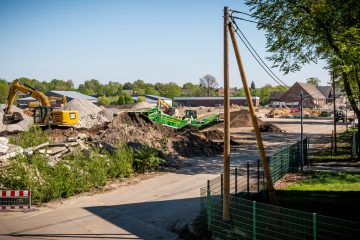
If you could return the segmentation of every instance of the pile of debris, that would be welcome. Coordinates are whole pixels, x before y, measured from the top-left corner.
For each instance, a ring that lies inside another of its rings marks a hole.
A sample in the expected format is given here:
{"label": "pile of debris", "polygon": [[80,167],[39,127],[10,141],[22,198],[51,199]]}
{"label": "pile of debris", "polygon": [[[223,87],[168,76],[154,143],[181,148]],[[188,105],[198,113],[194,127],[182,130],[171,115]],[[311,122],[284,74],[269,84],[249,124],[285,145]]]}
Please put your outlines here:
{"label": "pile of debris", "polygon": [[78,124],[73,127],[80,128],[90,128],[95,126],[104,124],[110,121],[101,114],[100,113],[103,109],[87,100],[77,99],[73,99],[73,100],[64,105],[63,109],[66,110],[78,110],[79,114],[79,120]]}
{"label": "pile of debris", "polygon": [[[253,126],[251,116],[249,111],[247,110],[238,110],[240,111],[236,111],[230,112],[230,128],[248,127],[252,127]],[[223,128],[224,126],[224,122],[221,123],[216,125],[212,128]],[[263,122],[259,119],[257,117],[257,121],[260,126]]]}
{"label": "pile of debris", "polygon": [[3,137],[0,137],[0,166],[4,164],[6,161],[6,160],[14,157],[19,154],[22,154],[23,152],[23,148],[10,144],[9,143],[8,139]]}
{"label": "pile of debris", "polygon": [[124,112],[117,115],[109,125],[107,130],[102,133],[100,140],[103,143],[115,147],[119,144],[124,143],[130,146],[135,147],[145,145],[158,149],[163,152],[164,155],[177,155],[185,157],[188,157],[200,155],[211,155],[221,153],[222,149],[220,145],[211,141],[202,133],[196,130],[190,128],[186,128],[177,130],[164,126],[158,124],[152,121],[145,115],[135,112]]}
{"label": "pile of debris", "polygon": [[23,120],[14,124],[3,124],[4,111],[2,110],[7,106],[4,104],[0,104],[0,133],[14,133],[28,130],[29,128],[33,123],[33,118],[27,115],[19,108],[15,106],[12,107],[12,112],[16,112],[20,113],[23,118]]}

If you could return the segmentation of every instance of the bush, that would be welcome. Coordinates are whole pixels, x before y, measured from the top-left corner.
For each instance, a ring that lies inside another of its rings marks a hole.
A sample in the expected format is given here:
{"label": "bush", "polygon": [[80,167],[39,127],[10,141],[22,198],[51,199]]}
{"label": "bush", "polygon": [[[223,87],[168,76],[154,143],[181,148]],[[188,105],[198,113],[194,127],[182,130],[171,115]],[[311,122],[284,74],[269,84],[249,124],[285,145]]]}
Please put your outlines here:
{"label": "bush", "polygon": [[101,105],[109,105],[111,104],[111,100],[110,98],[105,96],[102,96],[98,98],[98,103]]}
{"label": "bush", "polygon": [[143,96],[138,96],[137,101],[138,103],[142,102],[146,102],[146,98]]}
{"label": "bush", "polygon": [[49,135],[47,131],[43,131],[39,126],[33,126],[27,131],[25,131],[18,134],[9,138],[9,143],[20,146],[24,148],[35,146],[49,141]]}
{"label": "bush", "polygon": [[110,159],[108,169],[108,175],[110,178],[114,178],[129,177],[133,172],[133,167],[132,169],[133,161],[133,156],[131,148],[130,148],[125,145],[119,145],[116,150],[113,154],[109,154],[108,157]]}
{"label": "bush", "polygon": [[152,148],[147,146],[143,146],[136,149],[134,149],[134,158],[133,167],[136,172],[140,172],[142,173],[156,169],[165,161],[160,157],[160,151],[154,148]]}
{"label": "bush", "polygon": [[133,103],[133,100],[131,96],[127,92],[123,92],[119,95],[118,104],[121,105]]}

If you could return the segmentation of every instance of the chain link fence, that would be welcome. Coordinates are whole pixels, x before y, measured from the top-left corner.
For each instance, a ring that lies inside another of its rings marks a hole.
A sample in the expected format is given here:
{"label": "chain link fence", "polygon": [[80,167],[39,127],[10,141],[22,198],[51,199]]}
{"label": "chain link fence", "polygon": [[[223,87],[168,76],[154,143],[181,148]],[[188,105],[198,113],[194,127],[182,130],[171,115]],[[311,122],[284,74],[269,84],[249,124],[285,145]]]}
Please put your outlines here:
{"label": "chain link fence", "polygon": [[359,134],[357,132],[352,134],[351,145],[351,157],[352,159],[356,159],[358,157],[360,144],[359,143]]}

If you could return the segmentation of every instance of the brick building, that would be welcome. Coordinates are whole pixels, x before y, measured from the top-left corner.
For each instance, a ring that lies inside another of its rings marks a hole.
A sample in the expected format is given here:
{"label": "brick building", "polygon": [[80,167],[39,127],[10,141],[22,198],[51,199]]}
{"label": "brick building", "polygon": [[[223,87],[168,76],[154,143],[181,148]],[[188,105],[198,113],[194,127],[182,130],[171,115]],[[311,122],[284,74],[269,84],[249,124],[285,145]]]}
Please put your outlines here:
{"label": "brick building", "polygon": [[[211,107],[222,106],[224,103],[224,98],[222,97],[175,97],[174,99],[174,103],[178,105],[176,106],[196,107],[200,106]],[[232,105],[247,106],[247,102],[246,97],[230,97],[230,104]],[[252,97],[254,106],[259,106],[260,98],[258,97]]]}

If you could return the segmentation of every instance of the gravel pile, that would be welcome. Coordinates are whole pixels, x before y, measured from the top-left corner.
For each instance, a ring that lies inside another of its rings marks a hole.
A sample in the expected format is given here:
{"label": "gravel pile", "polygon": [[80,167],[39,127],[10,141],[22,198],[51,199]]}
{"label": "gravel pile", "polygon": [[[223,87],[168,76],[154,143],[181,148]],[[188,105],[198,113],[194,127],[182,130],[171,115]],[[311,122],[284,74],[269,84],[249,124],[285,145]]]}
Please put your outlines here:
{"label": "gravel pile", "polygon": [[134,110],[145,109],[149,108],[153,108],[154,106],[153,104],[146,102],[141,102],[136,104],[130,109]]}
{"label": "gravel pile", "polygon": [[95,126],[101,125],[111,121],[104,116],[100,113],[103,109],[87,100],[75,99],[73,99],[73,100],[67,103],[63,108],[65,110],[78,110],[79,114],[79,123],[73,127],[80,128],[91,128]]}
{"label": "gravel pile", "polygon": [[29,116],[26,115],[23,111],[23,110],[13,105],[12,112],[18,112],[22,115],[23,119],[23,120],[15,124],[9,124],[7,125],[3,124],[2,120],[3,120],[4,113],[3,109],[7,106],[4,104],[0,104],[0,133],[4,132],[8,132],[8,133],[24,131],[28,130],[29,128],[33,123],[33,118]]}

